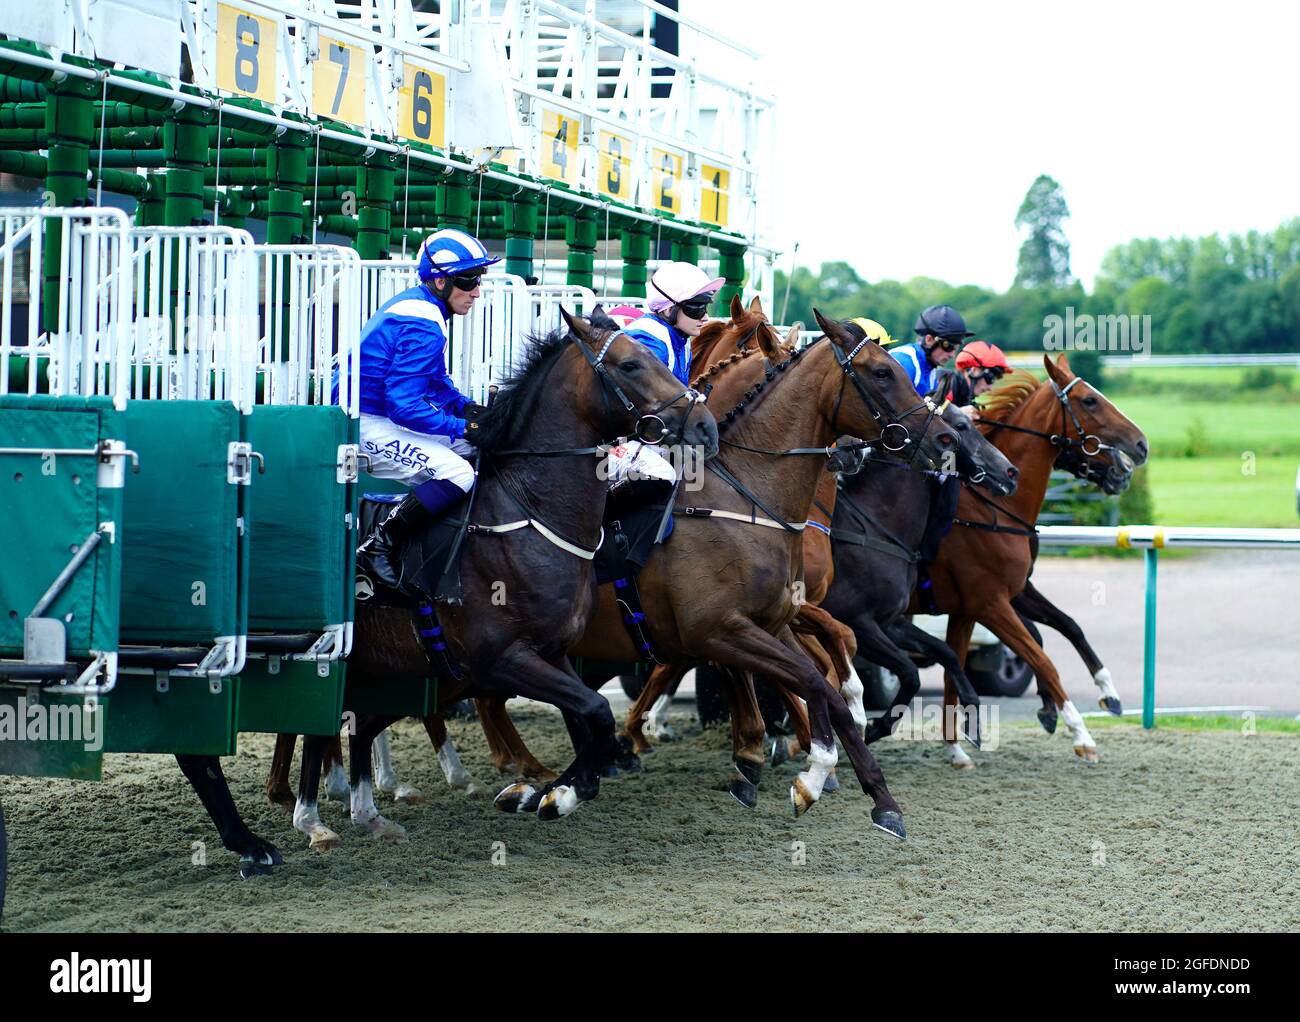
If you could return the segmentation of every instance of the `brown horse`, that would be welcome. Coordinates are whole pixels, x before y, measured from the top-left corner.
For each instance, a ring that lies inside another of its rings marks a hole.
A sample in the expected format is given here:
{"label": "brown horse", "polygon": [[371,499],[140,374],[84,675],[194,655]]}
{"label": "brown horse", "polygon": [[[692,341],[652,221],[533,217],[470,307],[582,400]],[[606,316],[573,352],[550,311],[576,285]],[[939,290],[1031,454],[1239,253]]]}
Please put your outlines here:
{"label": "brown horse", "polygon": [[[1096,479],[1109,494],[1127,489],[1134,467],[1147,459],[1148,447],[1144,434],[1097,390],[1073,374],[1063,353],[1055,361],[1043,356],[1049,380],[1041,383],[1029,373],[1012,372],[983,403],[981,425],[991,440],[1020,470],[1019,486],[1014,496],[995,502],[964,488],[959,501],[955,528],[943,543],[930,571],[937,608],[948,615],[947,641],[960,663],[965,661],[974,622],[983,624],[1034,669],[1041,689],[1066,722],[1076,755],[1089,763],[1098,760],[1096,744],[1061,684],[1055,667],[1018,616],[1011,602],[1024,588],[1032,565],[1031,536],[1046,493],[1050,471],[1065,450],[1076,473]],[[955,741],[956,695],[951,676],[945,675],[944,733],[955,767],[972,765]],[[915,597],[910,611],[921,612]]]}
{"label": "brown horse", "polygon": [[[760,674],[808,702],[811,729],[810,769],[799,775],[790,791],[796,816],[819,799],[828,771],[836,763],[835,735],[842,741],[860,783],[873,799],[872,823],[896,837],[904,837],[901,814],[846,705],[798,645],[790,631],[802,569],[802,534],[824,459],[799,455],[825,451],[845,432],[899,448],[914,443],[920,455],[934,462],[956,442],[948,428],[920,432],[931,417],[897,362],[872,341],[856,341],[842,324],[817,316],[826,338],[774,365],[785,353],[759,331],[764,358],[739,359],[727,370],[747,389],[745,398],[721,420],[722,453],[708,465],[698,490],[678,495],[677,526],[671,542],[657,549],[636,579],[655,653],[664,663],[714,663],[727,672],[749,705],[737,737],[736,762],[744,781],[755,782],[765,757],[760,713],[745,674]],[[624,612],[612,585],[600,586],[596,614],[573,652],[600,659],[627,662],[637,659],[640,652],[624,627]]]}

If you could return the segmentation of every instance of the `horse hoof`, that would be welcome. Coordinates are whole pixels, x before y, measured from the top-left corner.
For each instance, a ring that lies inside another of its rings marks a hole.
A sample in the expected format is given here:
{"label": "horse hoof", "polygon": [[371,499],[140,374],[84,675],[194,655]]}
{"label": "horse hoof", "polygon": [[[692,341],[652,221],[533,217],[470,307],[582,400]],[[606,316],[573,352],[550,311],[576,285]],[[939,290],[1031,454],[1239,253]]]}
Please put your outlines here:
{"label": "horse hoof", "polygon": [[425,803],[425,799],[422,793],[419,789],[409,785],[399,785],[393,797],[397,803],[407,805],[416,805]]}
{"label": "horse hoof", "polygon": [[470,781],[462,789],[466,797],[473,800],[484,800],[489,797],[489,792],[480,784],[476,781]]}
{"label": "horse hoof", "polygon": [[1037,717],[1042,727],[1049,735],[1054,734],[1057,726],[1058,719],[1058,715],[1055,710],[1040,709],[1037,713]]}
{"label": "horse hoof", "polygon": [[537,814],[540,819],[546,821],[552,821],[571,814],[579,806],[579,800],[575,788],[565,785],[554,787],[543,796],[537,810]]}
{"label": "horse hoof", "polygon": [[679,737],[671,727],[665,724],[657,729],[653,730],[647,732],[649,737],[661,742],[675,742],[679,740]]}
{"label": "horse hoof", "polygon": [[608,763],[601,768],[600,772],[600,776],[605,779],[618,777],[621,772],[618,766],[613,763]]}
{"label": "horse hoof", "polygon": [[793,814],[796,819],[801,816],[817,801],[811,795],[800,778],[796,777],[791,787],[790,792]]}
{"label": "horse hoof", "polygon": [[950,761],[953,768],[961,770],[971,770],[975,768],[975,762],[965,752],[959,745],[954,744],[949,747],[951,759]]}
{"label": "horse hoof", "polygon": [[740,804],[747,809],[752,810],[756,809],[758,798],[758,789],[753,783],[746,779],[737,777],[733,779],[728,786],[728,791],[736,800]]}
{"label": "horse hoof", "polygon": [[1111,714],[1117,716],[1122,716],[1122,707],[1121,702],[1118,698],[1110,697],[1103,697],[1098,700],[1100,708],[1107,711]]}
{"label": "horse hoof", "polygon": [[770,752],[770,762],[773,767],[777,766],[785,762],[790,758],[787,744],[784,738],[778,738],[772,740]]}
{"label": "horse hoof", "polygon": [[896,838],[901,841],[906,841],[906,836],[901,813],[895,811],[883,810],[876,808],[871,811],[872,822],[875,827]]}
{"label": "horse hoof", "polygon": [[1077,745],[1073,747],[1075,755],[1085,762],[1091,763],[1095,763],[1099,761],[1099,754],[1096,746],[1089,746]]}
{"label": "horse hoof", "polygon": [[363,825],[378,841],[390,843],[401,843],[407,841],[407,833],[404,827],[381,816],[377,815]]}
{"label": "horse hoof", "polygon": [[328,828],[323,826],[313,830],[310,837],[309,847],[312,851],[322,854],[336,848],[339,843],[339,836]]}
{"label": "horse hoof", "polygon": [[536,796],[536,789],[531,785],[520,782],[508,786],[498,793],[494,800],[495,807],[502,812],[511,813],[520,813],[525,812],[525,805]]}
{"label": "horse hoof", "polygon": [[823,787],[823,794],[834,792],[840,790],[840,785],[836,776],[834,773],[829,773],[825,781]]}
{"label": "horse hoof", "polygon": [[296,796],[290,789],[286,789],[268,790],[267,794],[269,802],[273,805],[292,813],[296,804]]}

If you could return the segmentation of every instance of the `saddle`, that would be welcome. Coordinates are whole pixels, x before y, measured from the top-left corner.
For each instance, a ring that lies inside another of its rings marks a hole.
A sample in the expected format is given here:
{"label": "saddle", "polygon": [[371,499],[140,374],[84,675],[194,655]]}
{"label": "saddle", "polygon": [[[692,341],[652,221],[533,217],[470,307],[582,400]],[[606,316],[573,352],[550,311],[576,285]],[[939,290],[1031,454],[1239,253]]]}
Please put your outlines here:
{"label": "saddle", "polygon": [[[468,493],[466,498],[449,507],[423,535],[408,539],[393,554],[401,567],[401,589],[393,590],[377,585],[366,576],[358,576],[357,599],[374,599],[379,605],[409,607],[412,599],[460,603],[462,596],[459,570],[469,502]],[[364,494],[360,510],[361,536],[368,536],[381,524],[402,500],[404,495]]]}

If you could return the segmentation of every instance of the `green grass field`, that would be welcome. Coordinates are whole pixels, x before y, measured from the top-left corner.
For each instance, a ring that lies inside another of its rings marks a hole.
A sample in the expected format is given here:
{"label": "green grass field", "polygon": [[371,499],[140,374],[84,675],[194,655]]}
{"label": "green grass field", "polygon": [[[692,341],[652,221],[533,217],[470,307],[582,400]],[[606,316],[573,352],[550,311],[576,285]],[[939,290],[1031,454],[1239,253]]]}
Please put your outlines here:
{"label": "green grass field", "polygon": [[1186,458],[1156,456],[1148,472],[1156,521],[1163,525],[1191,525],[1225,527],[1300,528],[1300,517],[1297,513],[1295,487],[1299,456],[1257,458],[1254,475],[1244,475],[1240,456],[1221,456]]}
{"label": "green grass field", "polygon": [[[1241,715],[1212,715],[1170,714],[1156,716],[1156,728],[1171,731],[1202,732],[1232,732],[1241,733],[1248,720]],[[1300,735],[1300,720],[1287,717],[1253,716],[1249,723],[1257,733]],[[1141,728],[1140,717],[1134,716],[1124,717],[1102,716],[1088,716],[1089,729],[1108,728]],[[1031,722],[1026,722],[1028,727],[1037,727]]]}

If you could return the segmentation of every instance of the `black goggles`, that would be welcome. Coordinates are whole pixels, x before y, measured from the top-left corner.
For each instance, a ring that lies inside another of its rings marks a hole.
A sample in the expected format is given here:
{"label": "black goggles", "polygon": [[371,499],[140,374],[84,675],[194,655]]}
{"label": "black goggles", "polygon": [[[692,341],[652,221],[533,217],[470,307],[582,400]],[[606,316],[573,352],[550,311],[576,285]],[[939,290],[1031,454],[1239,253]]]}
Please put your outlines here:
{"label": "black goggles", "polygon": [[940,347],[945,351],[950,352],[957,350],[963,344],[964,338],[937,337],[935,346]]}
{"label": "black goggles", "polygon": [[702,296],[686,302],[678,303],[678,308],[690,318],[695,319],[701,319],[706,317],[712,300],[712,296]]}
{"label": "black goggles", "polygon": [[1005,375],[1005,370],[1001,367],[991,367],[984,370],[979,375],[990,385],[994,384]]}
{"label": "black goggles", "polygon": [[471,292],[480,286],[481,279],[483,275],[480,271],[449,276],[447,279],[452,286],[457,289],[466,292]]}

